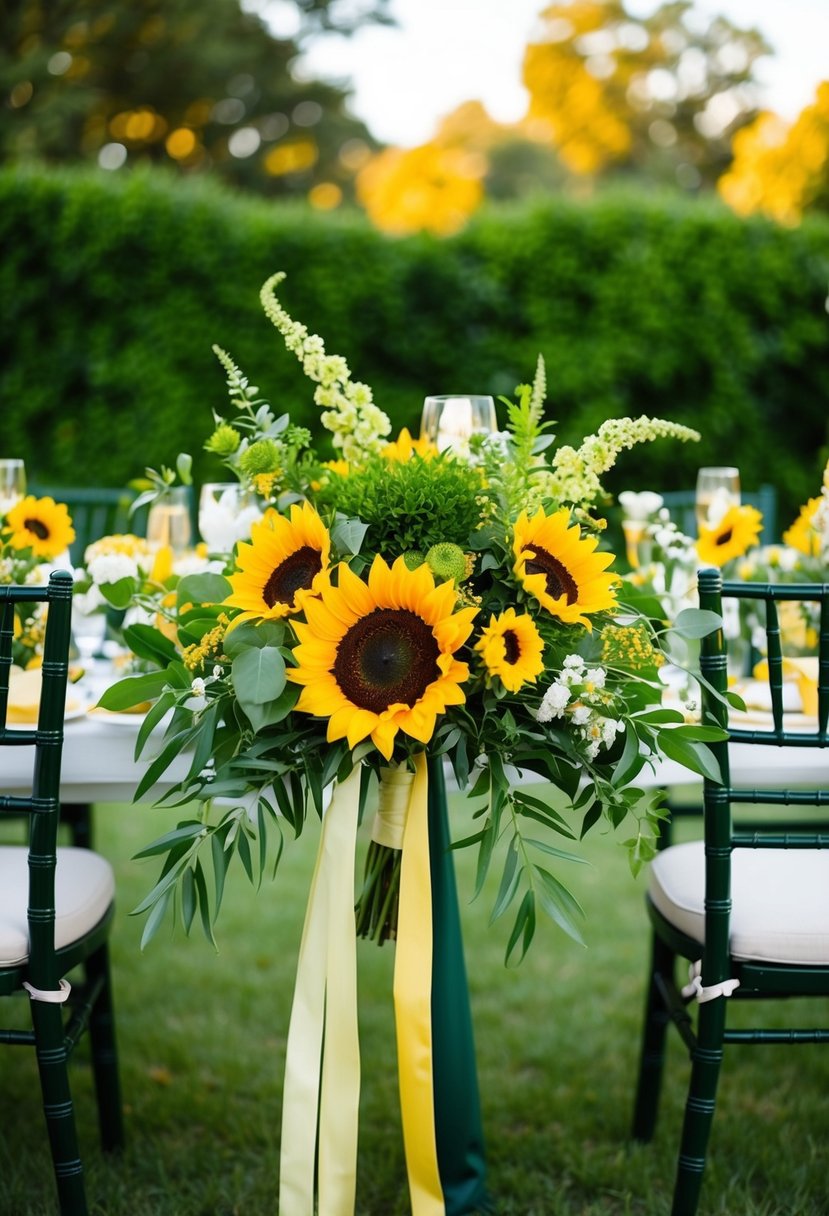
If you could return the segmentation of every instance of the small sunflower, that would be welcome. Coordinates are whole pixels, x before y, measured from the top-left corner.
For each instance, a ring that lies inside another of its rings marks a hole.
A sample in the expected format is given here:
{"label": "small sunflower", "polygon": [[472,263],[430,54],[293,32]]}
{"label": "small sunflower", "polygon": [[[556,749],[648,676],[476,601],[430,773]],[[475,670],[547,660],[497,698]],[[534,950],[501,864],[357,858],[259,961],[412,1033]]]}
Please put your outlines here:
{"label": "small sunflower", "polygon": [[9,542],[16,549],[31,549],[35,556],[50,559],[62,554],[75,539],[75,533],[66,505],[55,502],[50,496],[39,499],[27,495],[8,512],[6,526],[13,532]]}
{"label": "small sunflower", "polygon": [[415,454],[425,460],[429,460],[438,455],[438,448],[432,441],[424,437],[413,439],[408,429],[404,427],[400,432],[397,439],[384,445],[381,451],[382,456],[389,460],[398,462],[407,461]]}
{"label": "small sunflower", "polygon": [[238,545],[237,560],[238,572],[229,577],[233,592],[225,601],[227,605],[244,610],[233,621],[234,626],[244,620],[281,618],[301,610],[307,596],[319,593],[327,578],[330,548],[329,534],[318,514],[309,504],[291,505],[290,519],[271,511],[262,520],[251,527],[251,542]]}
{"label": "small sunflower", "polygon": [[289,679],[304,686],[295,709],[328,718],[328,742],[346,737],[350,748],[369,736],[386,760],[391,757],[398,730],[425,744],[433,735],[437,717],[450,705],[466,701],[460,685],[468,678],[468,666],[453,657],[470,635],[476,607],[454,611],[458,596],[450,581],[437,585],[426,564],[411,571],[400,557],[390,566],[377,555],[365,583],[342,563],[337,569],[337,586],[327,583],[318,599],[307,599],[303,605],[306,621],[292,623],[299,641],[294,651],[297,667],[288,672]]}
{"label": "small sunflower", "polygon": [[740,557],[751,547],[757,543],[762,526],[762,514],[755,507],[747,506],[731,506],[714,528],[700,527],[697,543],[698,556],[702,562],[720,567],[733,558]]}
{"label": "small sunflower", "polygon": [[820,555],[821,547],[821,537],[814,523],[816,513],[823,500],[821,496],[809,499],[801,509],[798,517],[791,526],[783,534],[783,541],[787,545],[810,557],[816,557]]}
{"label": "small sunflower", "polygon": [[510,606],[497,617],[491,616],[489,625],[484,629],[474,648],[481,653],[489,676],[499,678],[506,689],[511,692],[517,692],[525,683],[534,682],[544,669],[542,656],[544,643],[532,618],[527,614],[518,615]]}
{"label": "small sunflower", "polygon": [[613,554],[595,552],[598,542],[595,537],[582,537],[579,525],[570,523],[570,512],[566,507],[548,516],[540,509],[531,519],[523,511],[514,525],[513,550],[516,559],[514,571],[528,593],[553,615],[566,623],[579,623],[592,630],[588,615],[615,608],[615,575],[604,572],[614,559]]}

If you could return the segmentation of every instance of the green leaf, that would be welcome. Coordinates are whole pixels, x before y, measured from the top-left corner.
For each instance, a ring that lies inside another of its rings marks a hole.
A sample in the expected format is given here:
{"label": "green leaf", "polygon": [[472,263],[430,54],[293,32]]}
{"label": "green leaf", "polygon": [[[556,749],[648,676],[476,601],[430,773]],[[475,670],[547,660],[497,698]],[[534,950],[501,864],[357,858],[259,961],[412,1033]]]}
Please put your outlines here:
{"label": "green leaf", "polygon": [[173,642],[163,635],[156,627],[143,623],[137,623],[123,628],[123,635],[125,643],[134,654],[164,667],[170,662],[176,660],[178,656],[178,652]]}
{"label": "green leaf", "polygon": [[722,627],[723,623],[721,615],[708,610],[693,608],[688,608],[681,611],[673,622],[670,631],[687,640],[693,640],[700,639],[709,635]]}
{"label": "green leaf", "polygon": [[167,689],[150,708],[144,718],[137,735],[134,756],[138,760],[149,737],[155,728],[176,703],[176,692]]}
{"label": "green leaf", "polygon": [[256,647],[245,650],[234,658],[232,665],[232,676],[235,692],[240,703],[245,711],[247,705],[264,705],[276,700],[284,690],[286,682],[285,662],[277,649],[272,647],[260,648]]}
{"label": "green leaf", "polygon": [[250,843],[246,833],[243,829],[239,831],[237,838],[237,847],[240,859],[251,884],[254,884],[254,874]]}
{"label": "green leaf", "polygon": [[671,733],[675,736],[700,742],[720,742],[728,738],[728,732],[717,726],[708,726],[693,724],[676,727]]}
{"label": "green leaf", "polygon": [[157,758],[149,765],[137,787],[134,797],[134,801],[139,801],[142,796],[147,793],[166,770],[174,758],[193,741],[198,728],[191,727],[173,736],[166,744]]}
{"label": "green leaf", "polygon": [[635,730],[631,725],[627,725],[625,732],[625,743],[622,754],[614,768],[611,784],[616,787],[624,785],[640,772],[645,760],[640,751],[640,740]]}
{"label": "green leaf", "polygon": [[225,851],[225,841],[226,833],[218,830],[211,836],[211,847],[214,875],[214,885],[215,899],[214,903],[215,915],[218,916],[222,901],[229,858]]}
{"label": "green leaf", "polygon": [[116,609],[122,610],[128,607],[134,595],[138,589],[138,585],[134,579],[128,577],[117,580],[113,583],[100,584],[100,591],[109,604]]}
{"label": "green leaf", "polygon": [[244,705],[244,711],[250,722],[254,732],[258,733],[268,726],[276,724],[284,720],[290,713],[297,701],[301,690],[297,684],[286,684],[281,694],[273,701],[263,706],[252,704]]}
{"label": "green leaf", "polygon": [[520,954],[518,960],[519,964],[525,956],[534,935],[536,919],[535,914],[535,898],[532,890],[527,890],[521,902],[505,952],[505,965],[509,965],[514,950],[518,942],[522,938]]}
{"label": "green leaf", "polygon": [[587,859],[579,855],[556,847],[544,841],[533,838],[525,838],[524,843],[534,847],[547,854],[556,858],[580,864],[587,864]]}
{"label": "green leaf", "polygon": [[230,594],[232,589],[230,583],[223,576],[213,573],[187,575],[179,581],[177,588],[177,607],[180,611],[182,606],[187,604],[200,605],[210,605],[222,603]]}
{"label": "green leaf", "polygon": [[718,784],[722,784],[722,776],[717,761],[706,744],[686,739],[678,735],[678,730],[669,728],[659,733],[659,747],[665,756]]}
{"label": "green leaf", "polygon": [[149,845],[134,855],[133,860],[139,860],[169,852],[174,846],[184,841],[191,840],[205,832],[204,825],[198,821],[191,821],[179,825],[173,830],[158,838]]}
{"label": "green leaf", "polygon": [[251,647],[262,648],[270,646],[279,647],[285,640],[285,625],[280,621],[274,621],[264,620],[256,624],[247,621],[226,633],[222,648],[229,657],[234,658],[243,651]]}
{"label": "green leaf", "polygon": [[473,900],[478,897],[483,887],[490,865],[496,839],[496,832],[492,820],[488,819],[484,827],[477,861],[475,886]]}
{"label": "green leaf", "polygon": [[584,919],[584,910],[568,889],[548,871],[538,866],[533,866],[533,871],[540,881],[538,896],[543,908],[550,918],[562,928],[577,944],[586,945],[576,922]]}
{"label": "green leaf", "polygon": [[196,897],[193,870],[188,866],[182,874],[181,887],[181,916],[186,935],[189,935],[196,908]]}
{"label": "green leaf", "polygon": [[517,891],[522,871],[518,864],[518,854],[515,836],[509,846],[506,856],[500,885],[490,917],[490,924],[494,923],[503,913],[512,901]]}
{"label": "green leaf", "polygon": [[172,896],[172,890],[167,890],[153,906],[145,924],[140,943],[140,948],[142,952],[156,934],[164,918]]}
{"label": "green leaf", "polygon": [[107,688],[98,702],[99,707],[116,712],[128,710],[148,700],[153,700],[161,694],[167,683],[167,671],[160,670],[141,675],[128,677]]}
{"label": "green leaf", "polygon": [[203,930],[206,938],[216,949],[217,947],[211,923],[209,902],[204,874],[200,862],[197,861],[194,871],[194,877],[198,903]]}
{"label": "green leaf", "polygon": [[357,518],[350,518],[338,516],[331,532],[331,542],[340,553],[355,555],[359,553],[369,526]]}

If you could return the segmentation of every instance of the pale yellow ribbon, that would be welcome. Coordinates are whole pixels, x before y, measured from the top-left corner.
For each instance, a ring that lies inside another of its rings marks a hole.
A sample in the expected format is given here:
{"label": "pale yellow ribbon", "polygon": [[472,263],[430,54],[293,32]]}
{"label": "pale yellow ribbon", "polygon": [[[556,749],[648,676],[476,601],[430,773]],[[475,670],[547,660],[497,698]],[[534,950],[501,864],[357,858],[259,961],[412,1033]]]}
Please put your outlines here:
{"label": "pale yellow ribbon", "polygon": [[397,1037],[399,1085],[405,1152],[413,1216],[445,1216],[445,1206],[438,1168],[435,1126],[431,1016],[432,952],[432,911],[428,824],[428,779],[426,755],[419,752],[406,815],[401,872],[394,980],[394,1000]]}
{"label": "pale yellow ribbon", "polygon": [[318,1114],[318,1183],[320,1216],[354,1216],[360,1079],[356,973],[356,936],[354,910],[354,861],[360,790],[360,768],[358,764],[344,783],[336,787],[323,821],[320,843],[305,918],[288,1036],[283,1100],[279,1216],[315,1216],[314,1186]]}

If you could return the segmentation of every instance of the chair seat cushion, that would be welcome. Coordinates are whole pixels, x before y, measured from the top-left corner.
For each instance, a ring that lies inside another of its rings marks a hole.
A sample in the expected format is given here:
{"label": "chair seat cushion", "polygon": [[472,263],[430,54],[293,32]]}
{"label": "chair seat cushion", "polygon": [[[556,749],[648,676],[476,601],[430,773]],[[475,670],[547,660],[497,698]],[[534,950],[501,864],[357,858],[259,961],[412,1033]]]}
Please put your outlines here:
{"label": "chair seat cushion", "polygon": [[[829,964],[829,851],[794,849],[738,849],[732,852],[730,943],[732,957],[740,960],[817,966]],[[672,925],[702,943],[704,939],[704,844],[699,841],[671,846],[656,856],[651,867],[650,894],[655,907]]]}
{"label": "chair seat cushion", "polygon": [[[87,849],[67,847],[57,849],[57,864],[55,876],[55,947],[59,949],[79,940],[101,920],[114,898],[115,885],[112,867],[103,857]],[[18,846],[0,846],[0,967],[19,965],[27,960],[29,952],[27,912],[29,882],[28,849]]]}

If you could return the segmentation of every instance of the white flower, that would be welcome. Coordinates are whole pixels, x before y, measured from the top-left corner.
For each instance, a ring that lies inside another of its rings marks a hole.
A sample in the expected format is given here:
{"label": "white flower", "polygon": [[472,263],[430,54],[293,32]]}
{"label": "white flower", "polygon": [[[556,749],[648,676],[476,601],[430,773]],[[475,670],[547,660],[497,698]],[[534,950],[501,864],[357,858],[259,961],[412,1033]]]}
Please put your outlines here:
{"label": "white flower", "polygon": [[579,726],[585,725],[590,721],[593,711],[588,707],[584,705],[577,705],[572,712],[572,721],[574,725]]}
{"label": "white flower", "polygon": [[599,690],[604,688],[606,680],[606,671],[602,668],[588,668],[584,674],[584,683],[592,685],[594,690]]}
{"label": "white flower", "polygon": [[113,553],[94,557],[88,567],[88,572],[94,583],[98,585],[115,583],[124,578],[138,579],[138,569],[136,561],[125,554]]}
{"label": "white flower", "polygon": [[573,668],[577,668],[582,669],[585,665],[585,661],[579,654],[571,654],[566,656],[562,665],[564,669]]}
{"label": "white flower", "polygon": [[537,720],[543,723],[562,716],[565,708],[570,698],[570,689],[559,682],[555,682],[549,687],[544,696],[537,712]]}
{"label": "white flower", "polygon": [[197,677],[193,679],[191,686],[191,690],[194,696],[201,698],[205,697],[206,683],[204,679]]}
{"label": "white flower", "polygon": [[218,679],[222,678],[223,674],[223,670],[221,666],[217,665],[213,668],[212,675],[214,679]]}
{"label": "white flower", "polygon": [[235,486],[224,490],[218,500],[210,498],[201,505],[199,512],[199,531],[208,548],[211,553],[229,553],[236,541],[249,538],[251,524],[262,518],[262,513],[256,505],[252,504],[242,507],[239,498],[239,491]]}
{"label": "white flower", "polygon": [[630,490],[621,492],[618,496],[618,500],[623,509],[626,518],[635,521],[644,521],[656,513],[663,506],[663,497],[657,493],[649,491],[635,492]]}

